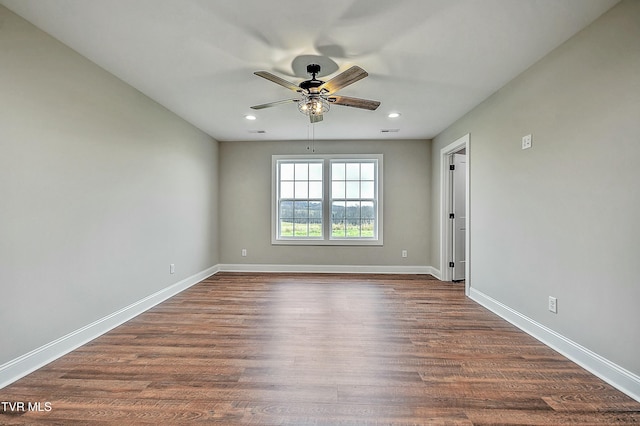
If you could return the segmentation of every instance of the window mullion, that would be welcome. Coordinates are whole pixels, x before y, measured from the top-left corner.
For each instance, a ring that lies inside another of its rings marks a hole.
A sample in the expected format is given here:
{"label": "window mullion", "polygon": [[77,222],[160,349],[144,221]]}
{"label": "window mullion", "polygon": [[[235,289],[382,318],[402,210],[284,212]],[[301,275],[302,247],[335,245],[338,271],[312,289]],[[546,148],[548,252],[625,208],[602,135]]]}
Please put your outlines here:
{"label": "window mullion", "polygon": [[330,240],[331,236],[331,202],[332,204],[331,195],[331,161],[326,158],[323,162],[323,224],[322,222],[323,230],[323,240]]}

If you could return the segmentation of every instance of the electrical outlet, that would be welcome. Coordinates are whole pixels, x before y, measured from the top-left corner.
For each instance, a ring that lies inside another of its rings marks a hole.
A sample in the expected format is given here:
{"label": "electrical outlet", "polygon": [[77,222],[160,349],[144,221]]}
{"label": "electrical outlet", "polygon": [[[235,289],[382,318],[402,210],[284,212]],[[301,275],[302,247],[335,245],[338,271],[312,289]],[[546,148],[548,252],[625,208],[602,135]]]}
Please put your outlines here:
{"label": "electrical outlet", "polygon": [[401,254],[402,258],[407,258],[408,256],[408,251],[406,250],[402,250]]}
{"label": "electrical outlet", "polygon": [[243,248],[241,251],[241,255],[242,257],[246,257],[247,255],[247,249]]}
{"label": "electrical outlet", "polygon": [[174,274],[175,272],[175,264],[170,264],[170,274]]}
{"label": "electrical outlet", "polygon": [[529,135],[523,136],[522,139],[522,149],[528,149],[532,147],[532,136],[530,133]]}
{"label": "electrical outlet", "polygon": [[548,308],[550,312],[557,313],[557,298],[550,296],[549,297],[548,304]]}

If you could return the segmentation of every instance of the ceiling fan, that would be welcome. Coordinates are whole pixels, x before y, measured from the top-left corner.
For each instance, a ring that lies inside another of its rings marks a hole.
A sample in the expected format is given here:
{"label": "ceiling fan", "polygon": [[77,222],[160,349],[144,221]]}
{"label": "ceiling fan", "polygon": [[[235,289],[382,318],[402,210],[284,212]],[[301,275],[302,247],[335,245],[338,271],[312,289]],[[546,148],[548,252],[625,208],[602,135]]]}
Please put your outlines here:
{"label": "ceiling fan", "polygon": [[332,104],[371,110],[376,110],[380,104],[379,101],[336,95],[337,91],[369,75],[367,72],[358,66],[353,66],[326,82],[317,79],[316,76],[322,68],[317,64],[309,64],[306,71],[312,76],[311,80],[306,80],[297,85],[266,71],[257,71],[253,74],[271,81],[300,94],[301,97],[252,106],[252,109],[262,109],[288,103],[297,103],[299,111],[308,116],[312,124],[323,120],[323,114],[327,112]]}

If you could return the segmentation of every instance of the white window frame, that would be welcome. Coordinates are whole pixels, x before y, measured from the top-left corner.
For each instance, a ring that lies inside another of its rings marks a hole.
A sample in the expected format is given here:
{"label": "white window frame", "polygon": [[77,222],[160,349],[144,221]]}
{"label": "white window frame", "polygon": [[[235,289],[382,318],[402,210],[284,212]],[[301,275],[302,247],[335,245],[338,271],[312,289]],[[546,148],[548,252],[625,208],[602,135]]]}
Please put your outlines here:
{"label": "white window frame", "polygon": [[[271,198],[272,202],[271,229],[271,241],[273,245],[325,245],[348,246],[383,246],[383,154],[338,154],[336,155],[272,155],[272,187]],[[297,160],[306,161],[322,160],[323,168],[322,229],[323,227],[322,237],[279,237],[279,213],[278,209],[280,197],[279,190],[279,169],[278,165],[280,161],[293,162]],[[331,163],[343,161],[348,162],[368,161],[373,159],[376,164],[374,189],[375,193],[375,225],[373,237],[331,237],[331,202],[332,198],[331,189],[332,184]]]}

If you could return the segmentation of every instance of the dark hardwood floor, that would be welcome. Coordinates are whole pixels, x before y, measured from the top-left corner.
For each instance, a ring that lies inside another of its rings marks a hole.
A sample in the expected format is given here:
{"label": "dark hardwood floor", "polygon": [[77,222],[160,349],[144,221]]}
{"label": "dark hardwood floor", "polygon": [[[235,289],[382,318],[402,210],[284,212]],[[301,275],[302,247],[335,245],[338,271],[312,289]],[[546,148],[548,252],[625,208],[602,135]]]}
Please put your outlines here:
{"label": "dark hardwood floor", "polygon": [[640,404],[465,297],[463,285],[439,282],[428,276],[298,274],[218,274],[212,277],[0,391],[0,402],[40,404],[41,411],[13,410],[0,405],[0,424],[181,424],[202,423],[276,425],[444,424],[463,425],[515,424],[529,425],[590,424],[640,424]]}

